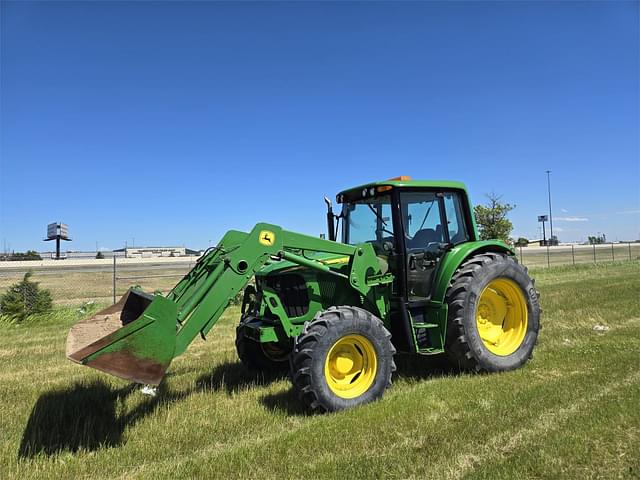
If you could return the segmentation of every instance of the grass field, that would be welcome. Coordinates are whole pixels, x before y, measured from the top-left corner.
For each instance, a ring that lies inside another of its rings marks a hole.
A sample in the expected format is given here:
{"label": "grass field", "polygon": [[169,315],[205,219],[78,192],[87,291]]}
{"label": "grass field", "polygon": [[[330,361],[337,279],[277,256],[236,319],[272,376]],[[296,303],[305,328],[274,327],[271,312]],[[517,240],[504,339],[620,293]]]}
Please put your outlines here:
{"label": "grass field", "polygon": [[[64,359],[64,344],[67,328],[82,315],[73,308],[63,308],[46,317],[34,318],[21,325],[1,324],[0,371],[0,478],[281,478],[640,478],[640,261],[626,263],[561,267],[534,271],[543,307],[543,327],[533,361],[520,370],[496,375],[461,375],[445,370],[437,359],[399,359],[399,369],[393,385],[382,401],[349,411],[328,415],[307,415],[292,394],[287,378],[257,378],[237,363],[232,338],[239,311],[231,309],[211,333],[207,342],[197,340],[185,355],[175,360],[157,398],[146,397],[124,382],[71,363]],[[602,331],[593,330],[596,325],[608,327]]]}

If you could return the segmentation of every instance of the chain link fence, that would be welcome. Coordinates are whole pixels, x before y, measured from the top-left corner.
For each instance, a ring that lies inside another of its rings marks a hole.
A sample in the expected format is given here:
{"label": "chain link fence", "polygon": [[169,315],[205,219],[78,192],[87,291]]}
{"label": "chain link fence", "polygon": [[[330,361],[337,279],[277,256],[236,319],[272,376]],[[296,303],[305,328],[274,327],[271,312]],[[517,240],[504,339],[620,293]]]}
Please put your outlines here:
{"label": "chain link fence", "polygon": [[[108,305],[116,301],[132,286],[138,286],[148,292],[157,292],[168,293],[173,287],[195,264],[197,257],[188,257],[173,259],[142,262],[115,257],[117,258],[93,262],[89,260],[80,265],[71,265],[68,261],[50,262],[45,267],[43,263],[32,266],[12,267],[7,261],[0,265],[0,294],[4,293],[13,285],[21,281],[27,271],[32,271],[31,281],[39,282],[41,288],[49,290],[55,306],[79,306],[88,302]],[[516,248],[516,253],[521,263],[531,268],[545,268],[560,265],[572,265],[636,260],[640,259],[640,243],[615,243],[611,244],[541,247],[533,246]]]}
{"label": "chain link fence", "polygon": [[41,289],[50,290],[55,306],[76,306],[91,302],[103,305],[111,304],[126,292],[131,286],[138,286],[149,292],[168,293],[171,289],[195,265],[196,257],[190,257],[181,261],[142,263],[117,258],[99,262],[86,262],[82,265],[68,265],[64,260],[44,266],[40,263],[32,267],[4,265],[0,266],[0,294],[4,293],[13,285],[21,281],[28,270],[32,272],[30,280],[39,283]]}
{"label": "chain link fence", "polygon": [[573,265],[591,263],[600,263],[616,261],[627,261],[640,259],[640,243],[609,243],[611,244],[585,245],[551,246],[543,247],[532,246],[526,247],[516,247],[516,252],[521,263],[528,267],[549,267],[559,265]]}

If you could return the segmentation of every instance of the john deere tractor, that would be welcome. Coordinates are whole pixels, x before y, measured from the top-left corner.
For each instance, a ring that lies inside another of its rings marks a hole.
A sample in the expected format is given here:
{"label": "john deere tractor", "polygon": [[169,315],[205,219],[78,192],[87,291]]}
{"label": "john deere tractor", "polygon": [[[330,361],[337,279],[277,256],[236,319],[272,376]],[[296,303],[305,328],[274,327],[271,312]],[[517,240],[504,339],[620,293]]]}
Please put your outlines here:
{"label": "john deere tractor", "polygon": [[379,399],[391,383],[396,353],[423,355],[446,354],[455,367],[474,372],[495,372],[515,369],[530,359],[539,331],[540,307],[534,284],[509,247],[501,241],[480,241],[465,185],[455,182],[414,181],[405,176],[348,189],[336,195],[342,210],[336,215],[327,198],[328,239],[318,238],[288,231],[271,224],[259,223],[248,233],[229,230],[218,245],[206,251],[191,271],[166,296],[130,289],[116,304],[73,326],[67,339],[67,356],[72,360],[134,382],[158,385],[174,357],[182,354],[197,335],[204,339],[233,299],[245,289],[236,337],[237,356],[248,368],[265,371],[289,370],[294,388],[306,406],[313,411],[336,411]]}

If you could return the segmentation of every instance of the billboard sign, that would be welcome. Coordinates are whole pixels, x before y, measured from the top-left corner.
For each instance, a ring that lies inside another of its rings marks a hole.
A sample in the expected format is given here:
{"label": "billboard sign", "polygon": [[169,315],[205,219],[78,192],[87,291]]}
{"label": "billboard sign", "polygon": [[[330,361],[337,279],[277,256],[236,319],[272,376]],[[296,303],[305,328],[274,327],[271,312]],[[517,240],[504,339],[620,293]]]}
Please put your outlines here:
{"label": "billboard sign", "polygon": [[47,239],[55,239],[59,235],[63,239],[68,239],[68,225],[63,223],[52,223],[47,225]]}
{"label": "billboard sign", "polygon": [[47,238],[55,238],[57,234],[57,230],[58,224],[56,223],[52,223],[47,225]]}
{"label": "billboard sign", "polygon": [[548,221],[548,216],[546,215],[539,215],[538,218],[538,222],[543,222]]}

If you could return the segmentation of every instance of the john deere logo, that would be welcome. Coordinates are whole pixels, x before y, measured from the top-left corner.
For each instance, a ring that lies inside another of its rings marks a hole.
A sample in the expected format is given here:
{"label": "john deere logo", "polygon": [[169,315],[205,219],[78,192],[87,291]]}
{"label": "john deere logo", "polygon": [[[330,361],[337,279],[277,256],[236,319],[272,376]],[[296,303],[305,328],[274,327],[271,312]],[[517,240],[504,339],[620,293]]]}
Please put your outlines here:
{"label": "john deere logo", "polygon": [[264,230],[260,232],[259,237],[259,243],[266,246],[271,246],[274,244],[275,240],[275,234],[270,231]]}

